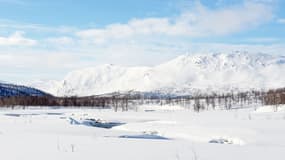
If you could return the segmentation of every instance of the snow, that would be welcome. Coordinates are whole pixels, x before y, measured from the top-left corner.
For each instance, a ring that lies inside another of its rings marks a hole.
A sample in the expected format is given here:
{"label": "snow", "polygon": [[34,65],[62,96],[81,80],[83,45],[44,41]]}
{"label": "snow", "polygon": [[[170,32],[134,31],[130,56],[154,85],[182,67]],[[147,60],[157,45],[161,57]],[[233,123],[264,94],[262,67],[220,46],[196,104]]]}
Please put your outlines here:
{"label": "snow", "polygon": [[[0,142],[1,158],[7,160],[17,160],[21,159],[38,160],[63,159],[74,160],[82,159],[86,160],[97,159],[111,160],[115,159],[120,160],[132,159],[141,160],[159,160],[157,159],[170,160],[176,159],[183,160],[195,159],[202,160],[211,160],[215,159],[224,160],[251,160],[253,159],[264,160],[272,159],[277,160],[284,160],[285,138],[284,139],[285,130],[285,106],[279,106],[278,111],[270,110],[274,106],[231,110],[219,110],[205,111],[197,113],[179,106],[168,106],[164,108],[156,106],[142,106],[144,107],[124,112],[115,112],[111,109],[71,108],[39,108],[35,107],[24,110],[19,108],[14,110],[2,108],[0,111]],[[103,123],[112,122],[119,122],[123,124],[108,129],[99,127],[95,127],[83,121],[90,119],[96,119]],[[79,125],[70,123],[70,118],[74,119],[79,121]],[[151,110],[151,113],[145,110]]]}
{"label": "snow", "polygon": [[32,86],[32,87],[40,89],[48,93],[55,95],[57,95],[53,93],[57,93],[58,88],[61,86],[61,82],[56,80],[34,80],[27,84],[23,84],[27,86]]}
{"label": "snow", "polygon": [[197,91],[222,91],[237,90],[261,89],[268,89],[284,87],[285,79],[284,75],[285,73],[285,56],[276,56],[258,53],[256,54],[244,52],[235,52],[229,54],[223,53],[205,54],[183,55],[172,60],[152,67],[127,67],[108,64],[91,68],[81,69],[68,73],[66,77],[61,81],[41,82],[43,83],[33,84],[33,86],[58,96],[72,96],[70,95],[84,96],[121,91],[128,91],[132,90],[145,92],[158,91],[166,93],[185,94],[190,94]]}
{"label": "snow", "polygon": [[15,96],[28,96],[26,95],[33,96],[47,96],[48,94],[37,89],[23,86],[11,84],[5,83],[1,83],[0,81],[0,97]]}
{"label": "snow", "polygon": [[278,107],[277,105],[277,107],[273,105],[270,105],[265,107],[259,108],[254,112],[261,113],[268,113],[275,112],[280,111],[278,112],[285,111],[285,108],[283,107]]}

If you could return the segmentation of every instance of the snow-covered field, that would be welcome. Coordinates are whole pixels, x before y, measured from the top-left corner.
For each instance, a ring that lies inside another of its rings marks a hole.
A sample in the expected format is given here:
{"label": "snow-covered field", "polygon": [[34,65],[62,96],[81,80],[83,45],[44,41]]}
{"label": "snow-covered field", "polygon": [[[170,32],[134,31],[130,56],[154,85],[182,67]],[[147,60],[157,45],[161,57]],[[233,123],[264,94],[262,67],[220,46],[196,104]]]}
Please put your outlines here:
{"label": "snow-covered field", "polygon": [[[92,160],[96,159],[101,160],[270,160],[285,160],[285,106],[279,108],[278,112],[274,112],[271,107],[261,107],[256,110],[252,109],[245,109],[225,111],[205,111],[198,113],[175,106],[169,106],[164,108],[153,106],[145,106],[140,108],[126,112],[115,112],[110,109],[82,109],[77,108],[61,109],[51,109],[30,108],[25,110],[19,109],[0,109],[0,158],[4,160]],[[99,120],[100,124],[107,124],[111,122],[115,124],[113,128],[108,129],[104,128],[94,127],[93,119]]]}

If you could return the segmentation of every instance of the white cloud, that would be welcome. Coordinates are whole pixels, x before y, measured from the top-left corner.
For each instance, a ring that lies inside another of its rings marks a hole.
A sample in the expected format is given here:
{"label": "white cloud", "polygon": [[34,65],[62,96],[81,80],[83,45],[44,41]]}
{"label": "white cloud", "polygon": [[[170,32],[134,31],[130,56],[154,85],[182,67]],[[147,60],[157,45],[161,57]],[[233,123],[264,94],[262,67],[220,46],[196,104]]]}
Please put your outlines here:
{"label": "white cloud", "polygon": [[277,23],[284,24],[285,24],[285,18],[280,18],[282,19],[277,19]]}
{"label": "white cloud", "polygon": [[73,38],[64,36],[62,37],[48,38],[45,40],[49,43],[51,43],[57,45],[67,45],[74,44],[74,42]]}
{"label": "white cloud", "polygon": [[11,48],[9,49],[0,51],[0,74],[1,80],[12,82],[16,82],[18,83],[26,81],[27,82],[34,79],[56,79],[63,76],[69,71],[74,69],[79,66],[84,67],[83,62],[80,60],[82,56],[67,52],[38,50],[26,49],[21,50],[16,48]]}
{"label": "white cloud", "polygon": [[[285,44],[265,44],[261,45],[249,44],[237,44],[215,43],[189,43],[182,40],[177,40],[169,41],[169,39],[160,40],[132,41],[123,41],[101,46],[88,45],[86,46],[74,45],[66,48],[69,49],[47,50],[44,48],[20,48],[16,47],[8,48],[4,48],[0,50],[0,72],[2,76],[2,80],[11,81],[27,81],[34,79],[61,79],[68,72],[77,69],[88,67],[93,67],[100,64],[111,63],[119,65],[155,65],[174,58],[179,55],[189,53],[198,53],[219,52],[230,53],[237,50],[242,51],[247,51],[250,53],[254,53],[261,52],[271,54],[278,54],[282,55],[285,51]],[[8,73],[11,75],[4,75]]]}
{"label": "white cloud", "polygon": [[23,36],[25,34],[22,32],[18,31],[16,32],[11,35],[7,37],[0,37],[0,45],[7,46],[31,46],[36,44],[37,42],[37,41],[32,39],[26,38]]}
{"label": "white cloud", "polygon": [[172,36],[185,36],[194,37],[219,35],[226,35],[254,27],[255,27],[268,21],[273,17],[271,6],[260,3],[245,2],[241,5],[218,9],[213,10],[206,7],[199,3],[196,6],[193,10],[182,13],[181,16],[169,18],[157,18],[135,19],[130,20],[127,24],[113,24],[109,25],[104,28],[96,28],[84,30],[77,32],[76,35],[83,39],[87,39],[94,43],[103,43],[109,40],[113,40],[138,36],[151,36],[155,35]]}
{"label": "white cloud", "polygon": [[254,3],[246,2],[241,6],[235,6],[217,10],[210,10],[201,5],[196,9],[197,14],[193,13],[187,14],[184,16],[192,16],[192,22],[190,18],[190,23],[192,23],[194,27],[192,27],[195,33],[199,33],[203,35],[207,34],[212,35],[225,35],[237,32],[257,26],[266,22],[271,19],[273,15],[270,7],[261,3]]}
{"label": "white cloud", "polygon": [[41,32],[62,33],[72,33],[78,30],[76,27],[68,26],[47,26],[42,24],[30,23],[24,23],[11,20],[5,19],[0,19],[0,29],[3,30],[23,30],[29,32],[27,31],[36,32],[43,33]]}
{"label": "white cloud", "polygon": [[285,48],[284,44],[280,43],[282,44],[237,44],[217,43],[196,43],[191,46],[193,53],[197,52],[200,53],[208,53],[219,52],[230,53],[234,51],[246,51],[250,53],[262,53],[279,55],[283,55],[284,51],[285,53]]}

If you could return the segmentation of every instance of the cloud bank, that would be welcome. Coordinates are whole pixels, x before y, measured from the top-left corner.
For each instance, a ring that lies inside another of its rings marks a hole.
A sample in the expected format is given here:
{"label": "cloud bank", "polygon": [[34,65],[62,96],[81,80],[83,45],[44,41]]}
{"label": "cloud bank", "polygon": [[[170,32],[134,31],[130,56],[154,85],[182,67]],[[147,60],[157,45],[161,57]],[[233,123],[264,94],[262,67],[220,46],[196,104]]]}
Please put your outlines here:
{"label": "cloud bank", "polygon": [[191,11],[185,12],[176,17],[164,18],[156,18],[134,19],[125,24],[111,24],[103,28],[94,28],[80,31],[75,34],[82,39],[88,39],[94,43],[101,43],[106,42],[109,40],[131,38],[138,36],[153,36],[155,35],[172,36],[203,37],[228,35],[233,33],[252,28],[267,22],[272,19],[273,15],[271,6],[261,3],[244,2],[242,5],[232,6],[227,8],[215,9],[210,9],[198,2]]}
{"label": "cloud bank", "polygon": [[1,45],[4,46],[32,46],[37,44],[37,41],[35,40],[24,37],[24,32],[16,31],[18,32],[16,32],[11,35],[7,37],[0,37],[0,47]]}

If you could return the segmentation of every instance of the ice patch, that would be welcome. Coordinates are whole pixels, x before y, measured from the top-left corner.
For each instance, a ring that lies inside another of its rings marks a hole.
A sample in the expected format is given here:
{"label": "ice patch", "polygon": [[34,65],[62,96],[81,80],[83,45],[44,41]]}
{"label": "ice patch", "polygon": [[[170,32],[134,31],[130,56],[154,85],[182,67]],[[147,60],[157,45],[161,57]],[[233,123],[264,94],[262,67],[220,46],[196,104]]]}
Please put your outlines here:
{"label": "ice patch", "polygon": [[161,120],[159,121],[154,121],[150,123],[161,124],[171,124],[169,125],[173,124],[177,124],[177,122],[175,121],[169,121],[163,120],[165,121]]}
{"label": "ice patch", "polygon": [[18,117],[33,116],[46,115],[53,115],[57,116],[58,115],[63,115],[63,113],[49,112],[47,113],[8,113],[3,115],[7,116]]}
{"label": "ice patch", "polygon": [[146,131],[141,134],[139,135],[123,135],[118,137],[120,138],[124,138],[139,139],[146,139],[161,140],[169,140],[171,139],[158,135],[158,132],[156,131]]}
{"label": "ice patch", "polygon": [[4,115],[9,116],[16,117],[29,116],[36,116],[41,114],[32,113],[28,114],[24,114],[12,113],[8,113]]}
{"label": "ice patch", "polygon": [[73,118],[69,117],[70,123],[72,125],[82,125],[94,127],[109,129],[115,127],[115,126],[119,126],[124,124],[126,123],[118,122],[109,122],[103,121],[99,119],[95,120],[97,119],[91,119],[77,120]]}
{"label": "ice patch", "polygon": [[46,113],[46,115],[63,115],[63,113]]}
{"label": "ice patch", "polygon": [[229,138],[222,137],[218,138],[215,138],[210,140],[209,143],[225,144],[229,144],[240,145],[245,145],[245,142],[242,140],[238,138]]}

